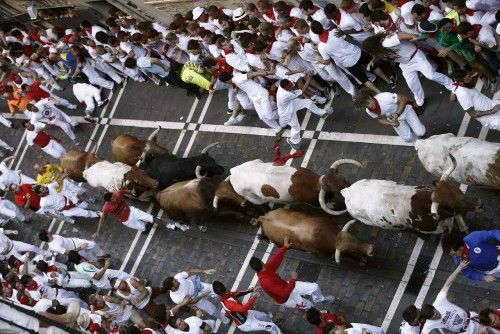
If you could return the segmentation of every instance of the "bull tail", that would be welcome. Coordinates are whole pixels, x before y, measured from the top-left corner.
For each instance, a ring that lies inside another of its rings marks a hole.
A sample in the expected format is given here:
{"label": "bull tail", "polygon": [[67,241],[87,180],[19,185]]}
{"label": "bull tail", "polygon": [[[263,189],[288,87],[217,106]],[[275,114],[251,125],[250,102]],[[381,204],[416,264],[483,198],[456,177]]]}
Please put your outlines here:
{"label": "bull tail", "polygon": [[[340,259],[341,251],[337,246],[334,254],[335,262],[338,264],[340,264]],[[352,224],[357,220],[353,219],[351,220],[345,224],[343,228],[342,227],[342,232],[348,232],[348,230]]]}

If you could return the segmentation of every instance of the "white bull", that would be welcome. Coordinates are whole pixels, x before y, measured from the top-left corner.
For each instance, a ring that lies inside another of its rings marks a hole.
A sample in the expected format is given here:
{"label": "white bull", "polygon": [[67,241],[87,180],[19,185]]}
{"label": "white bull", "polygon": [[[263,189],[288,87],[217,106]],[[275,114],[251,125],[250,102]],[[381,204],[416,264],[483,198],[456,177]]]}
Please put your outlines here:
{"label": "white bull", "polygon": [[417,151],[419,159],[426,170],[434,175],[438,176],[442,175],[444,171],[450,163],[449,153],[456,158],[457,166],[450,176],[451,179],[464,184],[490,187],[500,189],[500,143],[493,143],[470,137],[456,137],[452,134],[443,134],[433,136],[427,139],[417,140],[415,147]]}
{"label": "white bull", "polygon": [[124,175],[132,169],[132,167],[123,163],[117,162],[113,163],[106,161],[101,161],[87,168],[83,172],[83,176],[92,187],[101,187],[111,192],[115,192],[123,188]]}

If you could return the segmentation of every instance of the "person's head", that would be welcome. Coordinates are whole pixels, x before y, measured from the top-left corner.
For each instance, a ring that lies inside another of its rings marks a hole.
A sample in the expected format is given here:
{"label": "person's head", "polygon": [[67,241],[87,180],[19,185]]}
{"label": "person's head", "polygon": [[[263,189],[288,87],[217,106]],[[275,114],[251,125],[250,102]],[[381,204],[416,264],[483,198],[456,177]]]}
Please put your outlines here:
{"label": "person's head", "polygon": [[177,35],[173,32],[169,32],[165,38],[166,42],[170,45],[174,45],[178,43],[179,39]]}
{"label": "person's head", "polygon": [[36,105],[32,103],[28,103],[26,107],[27,110],[32,112],[36,112],[35,113],[39,111],[39,109],[35,106]]}
{"label": "person's head", "polygon": [[472,73],[468,71],[461,69],[456,69],[452,74],[452,78],[457,82],[463,84],[468,87],[474,86],[473,85],[473,80],[474,78]]}
{"label": "person's head", "polygon": [[47,187],[43,185],[34,185],[32,188],[33,191],[37,194],[41,196],[45,196],[48,195],[49,191],[48,187]]}
{"label": "person's head", "polygon": [[403,311],[402,316],[405,321],[409,324],[413,326],[417,325],[419,322],[420,315],[420,311],[416,306],[412,305],[410,306],[409,306]]}
{"label": "person's head", "polygon": [[19,281],[20,282],[22,286],[27,287],[33,283],[33,277],[31,275],[25,274],[23,275],[22,275]]}
{"label": "person's head", "polygon": [[100,309],[101,308],[105,305],[104,300],[102,296],[96,293],[90,295],[88,300],[90,305],[92,305]]}
{"label": "person's head", "polygon": [[294,83],[287,79],[282,79],[280,82],[280,87],[285,90],[290,91],[294,89]]}
{"label": "person's head", "polygon": [[258,19],[261,15],[255,3],[248,3],[245,9],[245,11],[250,15],[248,16],[252,18],[256,18]]}
{"label": "person's head", "polygon": [[381,10],[373,10],[370,14],[370,20],[372,23],[381,27],[386,27],[390,25],[390,16],[383,11]]}
{"label": "person's head", "polygon": [[452,230],[451,232],[443,234],[441,239],[442,243],[442,247],[443,251],[451,256],[460,256],[463,254],[464,246],[463,236],[462,234]]}
{"label": "person's head", "polygon": [[46,273],[48,269],[49,266],[48,263],[43,260],[39,260],[38,262],[37,260],[36,266],[35,264],[36,269],[40,271],[41,272]]}
{"label": "person's head", "polygon": [[373,101],[375,93],[370,89],[366,87],[363,87],[356,92],[353,98],[353,103],[355,108],[359,110],[363,110],[363,112],[366,108],[373,109],[375,106],[375,101]]}
{"label": "person's head", "polygon": [[321,23],[313,20],[310,25],[310,28],[313,33],[319,35],[323,33],[324,31],[324,29]]}
{"label": "person's head", "polygon": [[339,13],[340,12],[336,5],[331,3],[328,3],[324,8],[324,12],[326,17],[330,19],[334,19]]}
{"label": "person's head", "polygon": [[258,258],[256,257],[252,257],[250,260],[249,264],[252,269],[257,272],[261,272],[262,271],[264,267],[264,263]]}
{"label": "person's head", "polygon": [[38,236],[40,241],[47,242],[49,242],[52,238],[52,233],[44,229],[43,229],[39,232]]}
{"label": "person's head", "polygon": [[321,323],[321,314],[319,310],[313,307],[311,307],[311,308],[307,310],[306,315],[307,321],[311,324],[317,326],[319,326]]}
{"label": "person's head", "polygon": [[353,0],[342,0],[341,3],[340,7],[345,11],[349,13],[354,13],[358,11],[359,11],[358,4]]}
{"label": "person's head", "polygon": [[11,298],[13,294],[13,290],[11,285],[6,282],[1,282],[0,287],[0,295],[5,298]]}
{"label": "person's head", "polygon": [[182,330],[186,329],[188,325],[186,323],[182,318],[174,316],[173,316],[168,319],[168,323],[172,328]]}
{"label": "person's head", "polygon": [[189,41],[187,45],[187,48],[190,53],[194,55],[198,55],[201,53],[202,47],[199,41],[193,39]]}
{"label": "person's head", "polygon": [[178,280],[171,276],[166,278],[165,278],[162,283],[162,287],[164,291],[170,291],[174,292],[178,290],[180,284]]}
{"label": "person's head", "polygon": [[220,74],[219,79],[222,82],[229,82],[233,77],[233,75],[228,73],[223,72],[223,73]]}
{"label": "person's head", "polygon": [[192,21],[187,24],[186,29],[190,36],[195,37],[196,37],[199,35],[200,29],[198,22],[194,21]]}
{"label": "person's head", "polygon": [[11,184],[9,187],[9,190],[13,192],[16,192],[20,190],[21,189],[19,185],[15,184]]}
{"label": "person's head", "polygon": [[22,124],[23,124],[23,127],[27,129],[29,131],[33,131],[34,129],[34,125],[28,120],[24,120]]}
{"label": "person's head", "polygon": [[111,278],[110,281],[110,285],[116,290],[123,290],[127,289],[127,283],[125,280],[121,280],[117,278]]}
{"label": "person's head", "polygon": [[272,6],[269,0],[258,0],[256,4],[256,6],[258,10],[261,14],[264,14],[272,8]]}
{"label": "person's head", "polygon": [[125,31],[121,31],[116,35],[118,39],[122,42],[124,42],[129,41],[129,37],[130,37],[128,33]]}
{"label": "person's head", "polygon": [[315,6],[312,0],[302,0],[299,5],[299,7],[304,14],[307,15],[311,15],[314,11]]}
{"label": "person's head", "polygon": [[79,253],[78,252],[74,250],[70,250],[67,255],[68,261],[71,263],[76,264],[80,264],[82,259]]}
{"label": "person's head", "polygon": [[471,23],[464,21],[465,22],[461,22],[457,27],[457,34],[461,36],[463,38],[472,37],[472,36],[474,33],[474,29]]}
{"label": "person's head", "polygon": [[495,13],[495,18],[497,23],[500,23],[500,10],[497,10],[496,15]]}
{"label": "person's head", "polygon": [[429,320],[437,320],[441,318],[441,316],[439,312],[433,305],[429,304],[424,304],[426,305],[423,305],[420,311],[420,315],[422,319]]}
{"label": "person's head", "polygon": [[310,29],[308,24],[306,20],[302,19],[297,19],[295,22],[294,26],[295,30],[300,34],[298,35],[303,35],[308,34]]}
{"label": "person's head", "polygon": [[208,58],[204,60],[202,64],[206,69],[213,70],[217,68],[217,63],[214,59],[210,58]]}
{"label": "person's head", "polygon": [[103,200],[106,202],[110,202],[114,200],[115,198],[113,193],[111,192],[106,192],[103,196]]}
{"label": "person's head", "polygon": [[142,33],[146,33],[152,29],[153,29],[153,26],[151,21],[143,21],[139,23],[138,22],[137,29]]}
{"label": "person's head", "polygon": [[384,1],[380,0],[370,0],[366,3],[368,3],[368,6],[372,11],[377,10],[383,10],[385,9],[385,5]]}
{"label": "person's head", "polygon": [[26,93],[31,91],[32,89],[32,87],[30,85],[26,84],[22,84],[21,86],[21,90]]}
{"label": "person's head", "polygon": [[259,31],[263,36],[274,37],[275,28],[273,24],[269,22],[262,22],[259,26]]}
{"label": "person's head", "polygon": [[450,7],[453,9],[458,10],[456,11],[460,14],[464,14],[467,12],[466,1],[467,0],[453,0],[452,2],[451,0]]}
{"label": "person's head", "polygon": [[421,4],[418,3],[414,5],[411,10],[411,14],[414,20],[418,22],[422,21],[427,19],[427,15],[426,8]]}
{"label": "person's head", "polygon": [[132,69],[136,68],[137,64],[137,62],[135,58],[129,57],[125,60],[124,65],[125,67],[131,69]]}
{"label": "person's head", "polygon": [[453,27],[453,22],[451,19],[447,18],[442,18],[437,24],[437,29],[444,33],[448,33],[452,31]]}
{"label": "person's head", "polygon": [[212,285],[213,289],[213,290],[217,295],[222,296],[225,294],[226,294],[227,290],[223,283],[219,281],[214,281]]}
{"label": "person's head", "polygon": [[478,318],[480,323],[484,326],[496,327],[500,326],[500,317],[494,310],[490,308],[487,308],[480,311],[479,314]]}
{"label": "person's head", "polygon": [[288,13],[283,13],[285,14],[280,14],[277,21],[280,28],[285,29],[292,27],[294,20]]}
{"label": "person's head", "polygon": [[119,334],[141,334],[141,330],[137,327],[134,325],[128,325],[124,326],[121,326],[120,329]]}

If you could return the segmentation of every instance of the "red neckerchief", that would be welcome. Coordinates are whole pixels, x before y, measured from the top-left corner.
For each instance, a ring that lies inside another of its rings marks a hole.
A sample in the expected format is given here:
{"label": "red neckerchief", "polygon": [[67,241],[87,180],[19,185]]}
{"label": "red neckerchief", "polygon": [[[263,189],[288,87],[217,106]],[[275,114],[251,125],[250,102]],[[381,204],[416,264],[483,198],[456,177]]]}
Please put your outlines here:
{"label": "red neckerchief", "polygon": [[266,52],[269,53],[270,53],[271,50],[273,46],[274,42],[275,41],[271,41],[270,44],[269,42],[266,48]]}
{"label": "red neckerchief", "polygon": [[47,271],[48,272],[58,272],[58,267],[54,265],[50,265],[52,266],[48,266]]}
{"label": "red neckerchief", "polygon": [[[493,312],[498,316],[500,316],[500,309],[498,309]],[[494,329],[500,330],[500,324],[493,327],[496,328]]]}
{"label": "red neckerchief", "polygon": [[326,43],[328,41],[329,35],[329,31],[325,31],[319,35],[319,40],[324,43]]}
{"label": "red neckerchief", "polygon": [[314,15],[320,8],[320,7],[314,5],[312,9],[312,13],[309,15]]}
{"label": "red neckerchief", "polygon": [[292,17],[291,18],[291,23],[290,27],[294,27],[295,24],[298,18],[294,16]]}
{"label": "red neckerchief", "polygon": [[130,287],[127,282],[124,281],[125,285],[125,288],[119,289],[122,291],[128,292],[130,293],[131,292]]}
{"label": "red neckerchief", "polygon": [[287,160],[302,156],[304,155],[304,151],[299,150],[290,155],[280,156],[280,152],[279,143],[275,143],[273,148],[274,152],[274,161],[276,164],[283,165],[285,164]]}
{"label": "red neckerchief", "polygon": [[377,99],[373,97],[372,100],[376,101],[375,102],[375,106],[372,110],[372,108],[367,108],[370,112],[380,115],[381,113],[381,108]]}
{"label": "red neckerchief", "polygon": [[224,54],[226,55],[234,53],[234,50],[223,50]]}
{"label": "red neckerchief", "polygon": [[453,84],[454,88],[453,91],[457,91],[455,90],[459,88],[457,87],[465,87],[463,83],[455,82]]}
{"label": "red neckerchief", "polygon": [[92,28],[85,28],[85,31],[88,36],[91,36]]}
{"label": "red neckerchief", "polygon": [[463,247],[463,251],[461,256],[461,260],[464,261],[469,261],[469,249],[468,245],[464,243]]}
{"label": "red neckerchief", "polygon": [[351,4],[347,6],[343,6],[342,9],[344,9],[344,11],[348,12],[353,9],[355,8],[356,4],[357,3],[353,2]]}
{"label": "red neckerchief", "polygon": [[397,31],[398,29],[394,22],[392,18],[388,13],[387,15],[388,21],[389,21],[388,25],[384,26],[383,28],[387,31]]}
{"label": "red neckerchief", "polygon": [[36,281],[33,280],[30,284],[26,285],[26,289],[29,291],[36,291],[38,289],[38,285]]}
{"label": "red neckerchief", "polygon": [[297,42],[301,44],[303,47],[305,43],[304,42],[304,36],[298,36],[296,40],[297,40]]}
{"label": "red neckerchief", "polygon": [[338,11],[333,19],[332,19],[335,24],[338,25],[340,24],[341,17],[341,13],[339,9]]}
{"label": "red neckerchief", "polygon": [[401,7],[402,6],[411,0],[397,0],[397,7]]}
{"label": "red neckerchief", "polygon": [[34,306],[36,305],[37,301],[33,300],[33,298],[30,302],[30,298],[26,295],[24,293],[21,297],[20,295],[19,301],[21,304],[33,307]]}
{"label": "red neckerchief", "polygon": [[465,14],[465,15],[469,16],[473,16],[475,14],[476,10],[474,10],[467,8]]}
{"label": "red neckerchief", "polygon": [[480,24],[474,24],[473,26],[472,24],[472,29],[473,29],[471,38],[476,39],[478,38],[479,33],[482,28],[482,25]]}
{"label": "red neckerchief", "polygon": [[249,49],[245,49],[245,53],[250,54],[256,54],[256,51]]}
{"label": "red neckerchief", "polygon": [[271,8],[263,15],[265,15],[272,20],[275,21],[276,19],[273,7],[271,5]]}

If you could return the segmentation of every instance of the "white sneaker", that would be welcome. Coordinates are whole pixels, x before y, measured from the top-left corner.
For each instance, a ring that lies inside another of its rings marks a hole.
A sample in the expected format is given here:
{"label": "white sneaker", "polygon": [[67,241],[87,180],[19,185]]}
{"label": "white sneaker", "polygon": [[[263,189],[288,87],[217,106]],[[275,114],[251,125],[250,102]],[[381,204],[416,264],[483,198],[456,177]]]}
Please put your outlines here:
{"label": "white sneaker", "polygon": [[241,122],[246,118],[246,114],[241,113],[236,116],[236,120],[239,122]]}
{"label": "white sneaker", "polygon": [[328,100],[324,97],[322,97],[318,95],[315,95],[311,97],[311,100],[316,103],[319,104],[323,104]]}
{"label": "white sneaker", "polygon": [[328,107],[330,108],[326,109],[326,113],[320,117],[324,118],[322,119],[325,119],[332,114],[334,110],[333,111],[333,107]]}
{"label": "white sneaker", "polygon": [[167,229],[175,230],[176,229],[176,225],[173,223],[167,223],[166,226]]}
{"label": "white sneaker", "polygon": [[333,302],[336,299],[335,296],[325,296],[323,300],[319,303]]}
{"label": "white sneaker", "polygon": [[67,108],[72,109],[76,109],[77,107],[78,106],[74,104],[70,104]]}
{"label": "white sneaker", "polygon": [[239,123],[237,119],[235,117],[231,116],[228,120],[229,121],[224,122],[224,125],[228,126],[230,125],[234,125]]}

